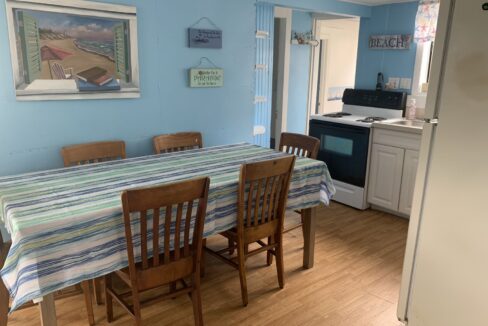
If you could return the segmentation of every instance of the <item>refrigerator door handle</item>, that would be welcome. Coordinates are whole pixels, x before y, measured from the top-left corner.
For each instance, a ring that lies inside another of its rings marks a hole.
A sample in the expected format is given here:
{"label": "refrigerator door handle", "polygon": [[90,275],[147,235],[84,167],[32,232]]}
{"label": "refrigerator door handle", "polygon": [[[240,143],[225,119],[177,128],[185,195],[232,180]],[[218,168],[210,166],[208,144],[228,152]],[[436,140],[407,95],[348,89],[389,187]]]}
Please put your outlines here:
{"label": "refrigerator door handle", "polygon": [[438,119],[434,118],[433,119],[427,118],[423,120],[425,121],[424,122],[428,124],[437,125],[438,125],[438,121],[439,123]]}

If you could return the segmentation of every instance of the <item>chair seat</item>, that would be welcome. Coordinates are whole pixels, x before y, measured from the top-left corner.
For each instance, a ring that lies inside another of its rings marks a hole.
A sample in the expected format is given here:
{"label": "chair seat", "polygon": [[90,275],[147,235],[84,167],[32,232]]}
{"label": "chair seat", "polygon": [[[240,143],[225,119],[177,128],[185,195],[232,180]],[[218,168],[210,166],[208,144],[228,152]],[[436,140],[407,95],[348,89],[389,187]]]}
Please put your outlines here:
{"label": "chair seat", "polygon": [[[138,278],[137,287],[139,291],[144,291],[162,286],[182,279],[191,275],[193,271],[193,254],[175,261],[173,261],[164,265],[153,267],[153,258],[148,260],[148,266],[151,268],[143,268],[142,262],[136,263],[136,271]],[[130,286],[132,285],[130,278],[129,267],[127,267],[115,272],[120,278],[125,283]],[[164,261],[164,254],[160,254],[159,257],[160,261]],[[174,256],[173,253],[171,258],[172,260]]]}
{"label": "chair seat", "polygon": [[[255,226],[251,226],[247,228],[244,234],[243,241],[245,245],[247,245],[269,237],[273,236],[279,232],[278,228],[279,226],[279,220],[275,220],[264,224]],[[237,242],[238,235],[237,234],[237,228],[235,227],[219,234],[235,242]]]}

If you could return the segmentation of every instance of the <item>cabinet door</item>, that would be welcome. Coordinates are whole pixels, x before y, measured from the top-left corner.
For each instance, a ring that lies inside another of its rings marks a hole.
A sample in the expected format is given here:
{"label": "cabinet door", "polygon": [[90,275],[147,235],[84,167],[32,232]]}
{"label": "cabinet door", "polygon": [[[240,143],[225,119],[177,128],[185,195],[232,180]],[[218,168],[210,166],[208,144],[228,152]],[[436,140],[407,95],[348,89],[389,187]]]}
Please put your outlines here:
{"label": "cabinet door", "polygon": [[406,150],[405,155],[403,173],[401,189],[400,193],[399,212],[409,215],[411,211],[417,171],[419,156],[419,151]]}
{"label": "cabinet door", "polygon": [[388,209],[395,211],[398,211],[404,158],[405,150],[401,148],[379,145],[374,143],[372,150],[370,175],[369,180],[368,198],[370,203]]}

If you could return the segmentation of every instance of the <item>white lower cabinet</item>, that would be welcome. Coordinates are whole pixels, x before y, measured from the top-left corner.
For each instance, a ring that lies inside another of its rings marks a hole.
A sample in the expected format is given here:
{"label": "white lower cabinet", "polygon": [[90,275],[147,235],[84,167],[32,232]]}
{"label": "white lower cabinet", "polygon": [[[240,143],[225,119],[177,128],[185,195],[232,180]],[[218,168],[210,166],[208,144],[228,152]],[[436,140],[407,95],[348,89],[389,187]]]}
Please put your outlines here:
{"label": "white lower cabinet", "polygon": [[406,216],[410,215],[413,198],[419,155],[420,139],[420,135],[381,129],[378,129],[373,131],[373,142],[371,155],[368,190],[368,202],[376,207],[383,208],[391,212]]}
{"label": "white lower cabinet", "polygon": [[398,210],[400,189],[402,182],[402,174],[405,150],[404,149],[376,144],[374,144],[372,148],[371,165],[369,181],[369,190],[368,197],[370,203],[376,205],[392,210]]}

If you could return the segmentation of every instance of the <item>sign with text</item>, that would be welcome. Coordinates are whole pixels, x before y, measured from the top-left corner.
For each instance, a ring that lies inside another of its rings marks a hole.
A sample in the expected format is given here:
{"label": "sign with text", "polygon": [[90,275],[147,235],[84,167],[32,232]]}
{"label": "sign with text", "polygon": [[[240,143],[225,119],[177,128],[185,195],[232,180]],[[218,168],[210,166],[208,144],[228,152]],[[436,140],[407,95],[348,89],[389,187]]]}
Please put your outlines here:
{"label": "sign with text", "polygon": [[410,49],[412,39],[412,35],[408,34],[403,34],[399,35],[374,35],[370,36],[369,41],[369,48],[372,49],[386,50],[390,49],[393,50],[406,50]]}
{"label": "sign with text", "polygon": [[224,79],[224,73],[223,69],[217,68],[192,68],[189,73],[190,83],[190,87],[195,88],[204,88],[223,87]]}
{"label": "sign with text", "polygon": [[222,31],[215,29],[208,29],[188,28],[189,44],[189,48],[203,48],[222,49]]}

